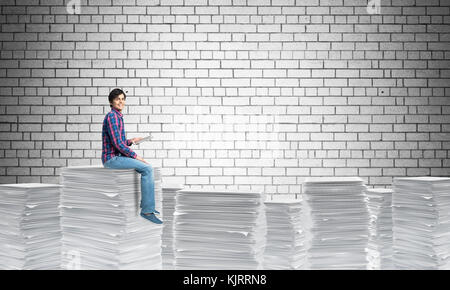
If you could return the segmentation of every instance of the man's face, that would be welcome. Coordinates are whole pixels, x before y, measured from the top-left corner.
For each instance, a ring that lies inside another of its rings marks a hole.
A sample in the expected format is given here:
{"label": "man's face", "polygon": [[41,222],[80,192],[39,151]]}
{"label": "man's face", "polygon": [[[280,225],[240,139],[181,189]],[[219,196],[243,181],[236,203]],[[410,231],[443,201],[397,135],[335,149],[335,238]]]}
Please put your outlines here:
{"label": "man's face", "polygon": [[125,106],[125,98],[123,94],[121,94],[115,98],[112,102],[111,104],[113,108],[117,109],[118,111],[122,111]]}

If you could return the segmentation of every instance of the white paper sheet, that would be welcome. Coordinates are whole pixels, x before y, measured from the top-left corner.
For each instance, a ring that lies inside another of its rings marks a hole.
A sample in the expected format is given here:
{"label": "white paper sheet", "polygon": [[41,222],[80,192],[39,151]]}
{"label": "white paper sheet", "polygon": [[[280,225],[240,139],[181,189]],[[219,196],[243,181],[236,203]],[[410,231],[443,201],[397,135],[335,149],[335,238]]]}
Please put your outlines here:
{"label": "white paper sheet", "polygon": [[268,196],[265,202],[266,207],[267,227],[267,241],[264,258],[264,269],[275,269],[273,270],[289,269],[296,270],[305,268],[306,256],[305,233],[301,218],[302,202],[301,197],[295,199],[294,195],[275,195]]}
{"label": "white paper sheet", "polygon": [[[63,231],[62,264],[63,268],[98,269],[162,269],[161,248],[162,225],[157,225],[139,216],[140,192],[140,176],[134,169],[111,169],[94,166],[86,167],[73,167],[63,168],[62,173],[63,194],[61,199],[62,207],[62,227]],[[156,208],[163,214],[161,201],[162,193],[159,168],[154,167]]]}
{"label": "white paper sheet", "polygon": [[60,189],[60,185],[50,184],[29,183],[27,184],[12,184],[0,185],[0,269],[60,269],[61,232],[60,223],[60,212],[59,207]]}
{"label": "white paper sheet", "polygon": [[264,207],[264,194],[261,192],[225,190],[193,189],[185,189],[177,192],[176,199],[176,210],[174,214],[174,227],[175,269],[262,269],[266,235],[266,221]]}
{"label": "white paper sheet", "polygon": [[394,265],[396,269],[450,269],[450,178],[442,177],[409,177],[405,178],[396,178],[394,182],[393,205],[393,227]]}
{"label": "white paper sheet", "polygon": [[367,269],[366,249],[368,242],[368,236],[369,216],[364,195],[365,187],[363,180],[357,177],[313,177],[306,179],[303,185],[304,193],[305,214],[308,218],[305,224],[307,241],[307,268],[312,269]]}
{"label": "white paper sheet", "polygon": [[176,199],[176,192],[183,189],[183,186],[178,184],[163,184],[162,186],[163,196],[162,205],[163,203],[164,220],[162,236],[162,265],[164,270],[172,270],[175,268],[174,245],[173,224],[175,208]]}

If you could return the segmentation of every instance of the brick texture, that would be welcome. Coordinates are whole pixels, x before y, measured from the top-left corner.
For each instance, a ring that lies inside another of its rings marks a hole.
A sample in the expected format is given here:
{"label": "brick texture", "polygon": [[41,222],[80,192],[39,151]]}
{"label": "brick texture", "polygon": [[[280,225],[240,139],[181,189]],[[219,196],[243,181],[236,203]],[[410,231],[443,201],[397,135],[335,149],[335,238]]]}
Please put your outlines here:
{"label": "brick texture", "polygon": [[378,14],[369,14],[366,0],[120,0],[82,0],[77,14],[69,14],[64,0],[3,0],[0,5],[1,48],[0,85],[0,183],[33,182],[57,182],[61,166],[100,164],[102,118],[108,110],[107,93],[116,86],[128,92],[125,120],[129,138],[152,132],[156,140],[141,145],[135,150],[156,166],[161,167],[165,182],[175,182],[193,186],[264,189],[267,193],[297,193],[303,179],[308,176],[359,175],[372,185],[390,187],[393,177],[423,175],[450,176],[450,2],[442,0],[382,1]]}

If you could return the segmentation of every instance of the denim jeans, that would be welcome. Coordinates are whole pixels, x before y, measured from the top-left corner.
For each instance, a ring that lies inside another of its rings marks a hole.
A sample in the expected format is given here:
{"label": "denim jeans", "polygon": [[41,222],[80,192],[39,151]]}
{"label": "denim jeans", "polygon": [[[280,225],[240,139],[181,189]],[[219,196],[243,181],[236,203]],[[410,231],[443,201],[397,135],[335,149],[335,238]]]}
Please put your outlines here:
{"label": "denim jeans", "polygon": [[150,165],[135,159],[129,157],[121,156],[114,156],[102,165],[106,168],[117,169],[134,169],[141,174],[141,201],[140,206],[143,213],[150,213],[155,212],[155,207],[154,174],[153,167]]}

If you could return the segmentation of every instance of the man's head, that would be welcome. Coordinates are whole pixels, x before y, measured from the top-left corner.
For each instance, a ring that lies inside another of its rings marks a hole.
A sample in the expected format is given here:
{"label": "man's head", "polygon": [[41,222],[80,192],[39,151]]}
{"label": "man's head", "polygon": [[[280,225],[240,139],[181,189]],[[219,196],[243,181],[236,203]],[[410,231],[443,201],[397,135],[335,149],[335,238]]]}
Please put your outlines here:
{"label": "man's head", "polygon": [[116,88],[111,91],[108,97],[109,102],[111,107],[116,109],[121,112],[125,105],[126,96],[122,89]]}

